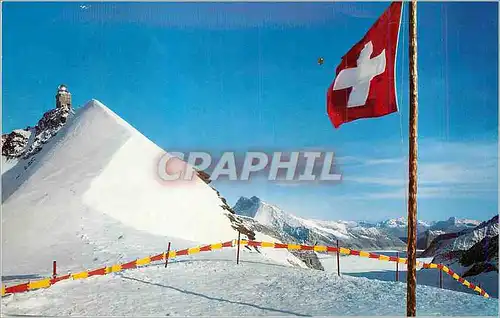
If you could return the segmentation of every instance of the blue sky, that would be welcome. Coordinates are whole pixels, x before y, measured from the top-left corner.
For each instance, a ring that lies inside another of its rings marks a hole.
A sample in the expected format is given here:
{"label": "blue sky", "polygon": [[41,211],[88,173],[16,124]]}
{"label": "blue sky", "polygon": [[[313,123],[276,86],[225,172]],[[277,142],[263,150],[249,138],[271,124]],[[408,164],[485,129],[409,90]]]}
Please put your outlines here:
{"label": "blue sky", "polygon": [[[245,4],[145,3],[3,3],[3,105],[2,116],[3,132],[35,124],[43,112],[53,107],[55,89],[60,82],[68,85],[76,108],[92,98],[97,98],[166,151],[245,151],[249,149],[270,151],[319,149],[336,152],[345,181],[336,185],[291,185],[262,182],[214,182],[217,188],[233,205],[239,196],[257,196],[300,216],[324,219],[378,220],[406,215],[405,198],[408,108],[407,12],[405,7],[398,51],[397,84],[400,112],[382,118],[356,121],[335,130],[326,116],[326,90],[334,79],[335,69],[340,59],[363,35],[389,3],[250,3]],[[419,219],[436,220],[453,216],[486,220],[497,213],[498,197],[497,131],[498,127],[498,10],[496,3],[419,3],[418,45],[419,61]],[[326,60],[322,67],[315,62],[321,56]]]}

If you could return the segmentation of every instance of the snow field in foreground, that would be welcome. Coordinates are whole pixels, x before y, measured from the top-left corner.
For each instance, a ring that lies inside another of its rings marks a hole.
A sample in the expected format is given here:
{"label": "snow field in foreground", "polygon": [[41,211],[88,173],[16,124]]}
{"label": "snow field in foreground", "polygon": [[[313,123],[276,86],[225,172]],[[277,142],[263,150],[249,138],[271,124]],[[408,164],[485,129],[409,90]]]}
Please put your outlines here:
{"label": "snow field in foreground", "polygon": [[[207,258],[191,258],[172,260],[167,269],[160,265],[125,271],[121,273],[82,280],[61,282],[48,289],[21,294],[12,295],[2,299],[2,310],[3,314],[32,315],[125,316],[136,315],[187,316],[296,315],[300,316],[323,315],[405,315],[406,284],[398,282],[388,282],[345,276],[325,272],[286,266],[264,261],[257,253],[244,253],[240,265],[235,265],[234,248],[219,252],[207,254]],[[462,315],[495,316],[498,311],[498,300],[425,286],[417,286],[417,311],[419,315]]]}
{"label": "snow field in foreground", "polygon": [[[340,257],[340,262],[341,274],[357,277],[362,277],[385,281],[395,281],[396,272],[396,264],[393,262],[383,261],[356,256],[351,255]],[[498,273],[490,272],[471,277],[463,277],[470,282],[477,284],[478,278],[481,283],[481,287],[492,297],[498,298]],[[439,270],[435,269],[423,269],[422,266],[417,266],[417,284],[436,287],[439,287]],[[443,273],[443,288],[477,295],[478,293],[460,283],[445,273]],[[337,263],[335,254],[323,254],[317,253],[318,256],[326,272],[337,273]],[[399,264],[399,281],[406,282],[407,272],[407,266],[403,264]],[[433,258],[417,258],[417,261],[431,263]],[[454,266],[450,267],[457,273],[462,273],[462,270]],[[392,255],[391,251],[384,251],[379,254]]]}

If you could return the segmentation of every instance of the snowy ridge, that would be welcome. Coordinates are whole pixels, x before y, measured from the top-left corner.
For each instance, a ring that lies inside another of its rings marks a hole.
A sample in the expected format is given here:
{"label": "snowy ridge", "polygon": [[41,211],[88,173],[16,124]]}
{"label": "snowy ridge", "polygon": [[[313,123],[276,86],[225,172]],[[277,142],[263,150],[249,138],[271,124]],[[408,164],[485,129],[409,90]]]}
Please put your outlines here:
{"label": "snowy ridge", "polygon": [[165,152],[99,102],[92,100],[76,112],[58,132],[49,139],[39,151],[2,174],[4,200],[2,226],[3,275],[16,275],[30,273],[47,273],[54,258],[63,270],[78,270],[139,255],[165,248],[167,241],[172,241],[174,249],[199,243],[233,240],[236,234],[224,205],[217,192],[197,177],[191,182],[178,182],[163,183],[157,176],[157,162]]}
{"label": "snowy ridge", "polygon": [[435,256],[444,254],[455,251],[463,251],[467,250],[486,237],[493,237],[498,235],[498,216],[496,216],[488,221],[482,223],[472,229],[466,229],[456,233],[450,233],[441,235],[436,238],[429,247],[421,256]]}
{"label": "snowy ridge", "polygon": [[451,251],[458,250],[466,250],[470,248],[477,243],[486,237],[492,237],[498,235],[498,222],[494,222],[494,223],[483,226],[479,226],[472,231],[463,235],[461,235],[446,246],[441,250],[443,252],[451,250]]}

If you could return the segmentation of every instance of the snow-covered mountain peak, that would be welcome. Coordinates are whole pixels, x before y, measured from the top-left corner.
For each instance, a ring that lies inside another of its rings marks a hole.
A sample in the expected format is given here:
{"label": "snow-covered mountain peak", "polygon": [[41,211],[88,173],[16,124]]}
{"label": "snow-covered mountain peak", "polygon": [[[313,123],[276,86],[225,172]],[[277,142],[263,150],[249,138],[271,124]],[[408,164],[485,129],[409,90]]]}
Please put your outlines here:
{"label": "snow-covered mountain peak", "polygon": [[286,213],[278,207],[263,201],[259,198],[253,195],[251,198],[241,197],[232,209],[239,215],[253,218],[263,225],[281,227],[285,224],[293,224],[293,226],[301,226],[300,218],[290,214]]}
{"label": "snow-covered mountain peak", "polygon": [[382,224],[386,226],[391,228],[402,227],[406,227],[407,225],[407,220],[403,217],[399,217],[401,218],[390,219],[382,222]]}
{"label": "snow-covered mountain peak", "polygon": [[252,198],[241,197],[239,198],[234,207],[235,211],[239,211],[239,215],[245,216],[253,218],[256,214],[260,206],[261,201],[258,197],[254,196],[250,197]]}
{"label": "snow-covered mountain peak", "polygon": [[286,213],[278,207],[267,203],[260,200],[260,207],[253,219],[257,220],[260,223],[265,225],[272,226],[282,227],[286,224],[290,226],[297,227],[302,226],[300,219],[293,215]]}
{"label": "snow-covered mountain peak", "polygon": [[469,228],[473,228],[481,224],[481,222],[476,220],[464,219],[460,219],[455,217],[451,217],[447,220],[443,221],[439,221],[432,225],[431,229],[434,230],[443,230],[447,232],[456,232]]}
{"label": "snow-covered mountain peak", "polygon": [[[159,159],[166,153],[98,100],[91,100],[64,121],[46,114],[40,128],[48,133],[43,136],[40,149],[25,159],[21,156],[13,167],[2,173],[2,251],[4,256],[3,273],[33,272],[44,268],[55,256],[63,268],[68,269],[72,266],[89,267],[96,262],[100,264],[107,259],[115,261],[124,255],[139,255],[164,249],[168,240],[189,246],[198,243],[209,243],[231,240],[237,235],[230,209],[216,191],[198,177],[188,184],[164,183],[157,175]],[[49,114],[59,114],[65,107],[59,107]]]}
{"label": "snow-covered mountain peak", "polygon": [[86,103],[83,109],[89,109],[94,108],[98,109],[104,113],[111,118],[114,119],[115,123],[123,127],[133,134],[141,134],[140,132],[127,122],[105,105],[103,103],[96,99],[91,99],[90,101]]}
{"label": "snow-covered mountain peak", "polygon": [[[409,225],[408,224],[407,218],[403,217],[398,217],[400,218],[394,218],[383,221],[378,223],[377,225],[378,227],[393,228],[405,228]],[[430,224],[426,222],[421,220],[417,220],[417,225],[420,227],[428,227],[431,225]]]}

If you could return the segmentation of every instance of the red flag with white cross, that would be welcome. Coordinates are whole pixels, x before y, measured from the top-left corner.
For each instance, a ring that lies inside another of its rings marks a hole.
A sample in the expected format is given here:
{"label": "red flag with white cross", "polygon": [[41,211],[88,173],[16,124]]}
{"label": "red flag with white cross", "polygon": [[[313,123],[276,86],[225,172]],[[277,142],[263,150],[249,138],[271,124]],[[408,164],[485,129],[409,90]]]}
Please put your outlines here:
{"label": "red flag with white cross", "polygon": [[368,31],[364,37],[348,51],[337,68],[335,80],[329,88],[327,96],[327,107],[328,115],[336,129],[344,123],[363,118],[371,118],[384,116],[397,111],[395,80],[395,72],[397,44],[400,24],[402,2],[393,2],[389,7]]}

